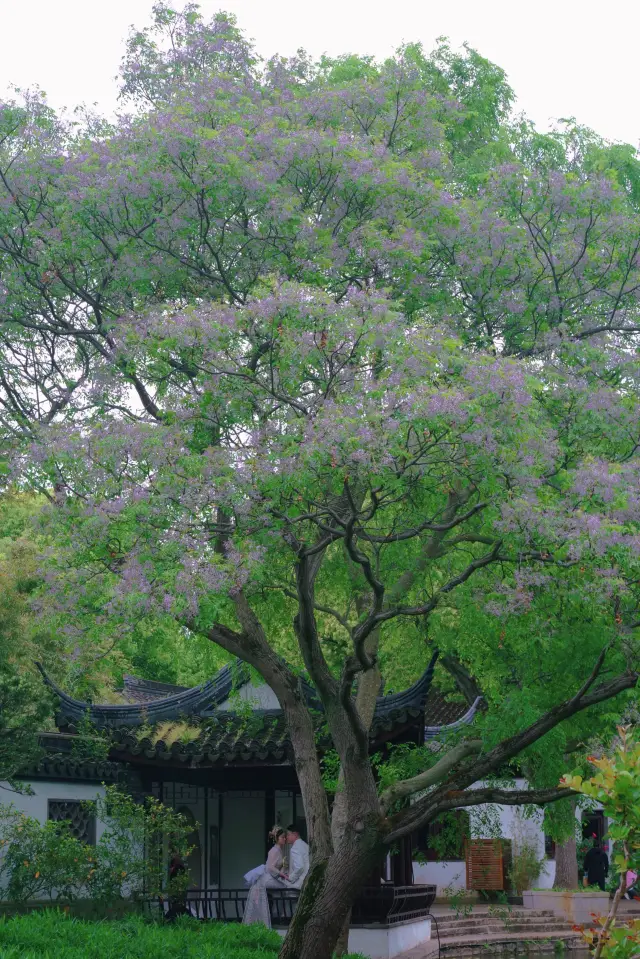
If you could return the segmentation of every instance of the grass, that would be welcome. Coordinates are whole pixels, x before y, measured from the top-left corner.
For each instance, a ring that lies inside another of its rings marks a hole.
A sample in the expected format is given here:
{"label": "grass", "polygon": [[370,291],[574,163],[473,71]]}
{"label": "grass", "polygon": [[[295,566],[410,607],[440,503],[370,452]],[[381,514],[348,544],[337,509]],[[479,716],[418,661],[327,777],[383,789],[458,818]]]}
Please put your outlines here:
{"label": "grass", "polygon": [[0,959],[276,959],[282,940],[278,934],[259,925],[243,926],[239,924],[203,923],[187,919],[168,925],[147,922],[138,916],[122,920],[93,922],[71,918],[56,909],[0,919]]}
{"label": "grass", "polygon": [[51,910],[5,919],[0,922],[0,959],[276,959],[281,940],[278,934],[262,926],[181,921],[169,926],[146,922],[138,917],[117,921],[90,922],[66,917],[63,913]]}

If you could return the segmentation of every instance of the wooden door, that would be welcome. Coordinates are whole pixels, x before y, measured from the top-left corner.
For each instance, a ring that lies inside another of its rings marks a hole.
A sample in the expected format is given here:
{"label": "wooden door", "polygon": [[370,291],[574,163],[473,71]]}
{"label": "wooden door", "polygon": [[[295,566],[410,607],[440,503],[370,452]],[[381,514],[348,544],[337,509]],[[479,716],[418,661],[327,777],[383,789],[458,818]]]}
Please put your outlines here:
{"label": "wooden door", "polygon": [[505,890],[507,885],[508,845],[504,840],[496,839],[476,839],[465,842],[466,885],[469,890]]}

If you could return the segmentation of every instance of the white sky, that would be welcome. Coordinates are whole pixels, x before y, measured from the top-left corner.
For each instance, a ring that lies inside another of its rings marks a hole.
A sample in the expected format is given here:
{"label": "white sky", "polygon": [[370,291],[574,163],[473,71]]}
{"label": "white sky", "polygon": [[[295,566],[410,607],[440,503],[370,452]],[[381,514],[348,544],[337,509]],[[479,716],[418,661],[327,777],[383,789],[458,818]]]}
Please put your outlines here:
{"label": "white sky", "polygon": [[[456,46],[465,40],[505,69],[518,97],[518,105],[543,129],[555,118],[572,116],[607,137],[637,144],[640,140],[640,114],[638,108],[638,35],[640,8],[637,0],[445,0],[200,0],[205,15],[221,8],[234,12],[262,55],[289,54],[302,46],[313,54],[354,52],[385,56],[403,41],[421,41],[429,50],[439,35],[448,35]],[[97,102],[104,112],[115,108],[116,75],[129,25],[145,26],[153,0],[0,0],[0,24],[3,39],[0,61],[0,97],[11,83],[22,87],[40,85],[55,107]]]}

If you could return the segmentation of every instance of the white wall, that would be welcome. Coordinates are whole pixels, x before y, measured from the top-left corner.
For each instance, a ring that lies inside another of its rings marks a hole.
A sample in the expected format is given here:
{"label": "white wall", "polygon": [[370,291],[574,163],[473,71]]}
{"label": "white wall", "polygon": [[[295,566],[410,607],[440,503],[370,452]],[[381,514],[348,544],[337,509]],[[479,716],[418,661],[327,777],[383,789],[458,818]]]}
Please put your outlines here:
{"label": "white wall", "polygon": [[236,693],[222,702],[217,708],[220,710],[232,710],[236,709],[237,699],[249,702],[254,708],[267,709],[280,709],[280,705],[276,695],[270,687],[265,684],[255,685],[250,682],[240,687]]}
{"label": "white wall", "polygon": [[[431,940],[431,919],[419,919],[410,922],[389,926],[373,927],[358,926],[350,928],[348,943],[349,953],[360,953],[372,959],[395,959],[413,948]],[[283,939],[287,932],[286,928],[279,927],[275,930]],[[425,955],[430,954],[430,950],[425,950]]]}
{"label": "white wall", "polygon": [[380,928],[368,927],[352,927],[349,932],[348,945],[349,953],[360,953],[372,959],[394,959],[404,954],[408,951],[427,942],[431,939],[431,919],[423,919]]}
{"label": "white wall", "polygon": [[[31,787],[34,795],[19,794],[7,788],[0,788],[0,803],[7,805],[12,805],[18,810],[42,823],[46,823],[48,816],[48,800],[77,801],[84,801],[93,800],[105,794],[105,788],[96,784],[71,782],[49,781],[34,781],[23,784]],[[96,842],[104,831],[104,824],[98,820],[96,824]],[[7,783],[0,783],[0,787],[6,787]]]}
{"label": "white wall", "polygon": [[465,862],[455,861],[444,861],[440,862],[431,862],[423,864],[413,862],[414,883],[435,884],[437,888],[437,896],[444,896],[447,889],[452,890],[464,889],[466,885],[466,871]]}
{"label": "white wall", "polygon": [[[533,845],[539,858],[544,858],[543,812],[538,808],[532,816],[525,816],[522,807],[488,804],[476,807],[466,807],[470,817],[471,838],[492,838],[497,835],[511,840],[516,850],[519,843],[527,842]],[[432,862],[422,865],[414,862],[414,881],[438,885],[437,895],[442,895],[447,887],[454,890],[465,888],[466,884],[465,862]],[[545,859],[544,866],[536,883],[536,887],[547,888],[552,887],[555,874],[555,862]],[[518,779],[513,784],[513,789],[524,789],[528,786],[525,780]],[[475,783],[473,788],[481,788],[485,783]]]}

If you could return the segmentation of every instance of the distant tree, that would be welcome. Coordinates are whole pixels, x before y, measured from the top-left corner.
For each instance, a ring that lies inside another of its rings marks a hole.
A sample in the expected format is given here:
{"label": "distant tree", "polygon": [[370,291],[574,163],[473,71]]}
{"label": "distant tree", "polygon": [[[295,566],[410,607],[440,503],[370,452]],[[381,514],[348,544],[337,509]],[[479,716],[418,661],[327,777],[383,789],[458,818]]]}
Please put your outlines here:
{"label": "distant tree", "polygon": [[47,662],[54,646],[45,630],[36,624],[28,602],[40,579],[37,569],[38,547],[27,534],[30,519],[39,508],[38,502],[31,497],[19,496],[0,499],[0,782],[8,783],[9,788],[20,788],[14,778],[16,773],[38,759],[40,752],[37,735],[50,722],[51,704],[33,667],[36,647],[39,655]]}

